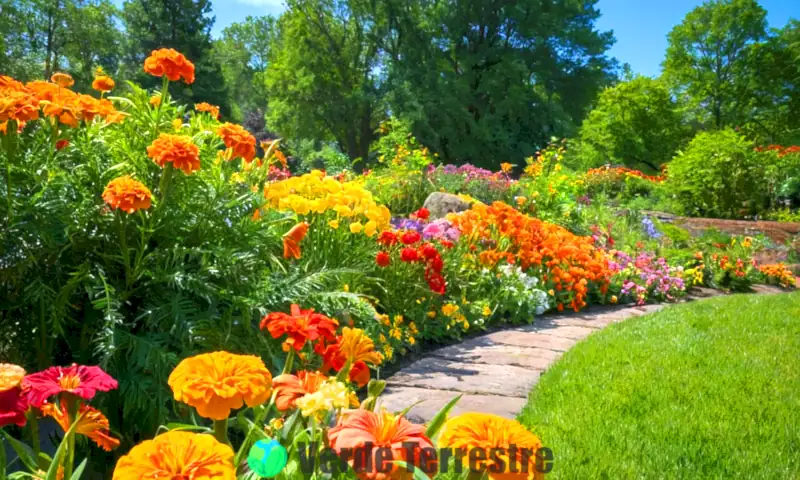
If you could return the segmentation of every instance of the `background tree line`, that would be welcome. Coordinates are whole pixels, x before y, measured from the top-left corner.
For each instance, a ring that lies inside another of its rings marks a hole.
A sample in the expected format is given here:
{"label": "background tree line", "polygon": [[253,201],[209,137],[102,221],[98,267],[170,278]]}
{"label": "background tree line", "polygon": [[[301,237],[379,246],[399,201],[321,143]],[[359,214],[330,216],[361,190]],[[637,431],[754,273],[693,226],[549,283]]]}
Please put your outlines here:
{"label": "background tree line", "polygon": [[68,70],[76,79],[78,90],[87,90],[97,66],[120,80],[130,79],[152,88],[154,80],[141,72],[142,60],[151,50],[165,45],[185,53],[197,66],[197,82],[176,93],[179,100],[190,103],[204,101],[221,106],[223,117],[241,122],[260,137],[281,136],[294,156],[330,161],[343,155],[360,167],[369,163],[380,125],[392,116],[407,124],[415,136],[443,160],[495,167],[504,160],[519,164],[554,137],[572,137],[574,163],[591,166],[613,162],[655,171],[699,131],[733,128],[763,143],[794,143],[800,135],[800,23],[794,19],[780,29],[768,29],[765,10],[754,0],[711,0],[693,10],[671,31],[661,78],[634,76],[606,53],[614,41],[612,32],[600,32],[595,25],[600,13],[594,0],[289,0],[281,17],[252,17],[226,27],[216,41],[211,36],[211,0],[127,0],[120,10],[107,0],[0,0],[0,72],[25,80],[49,76],[55,70]]}

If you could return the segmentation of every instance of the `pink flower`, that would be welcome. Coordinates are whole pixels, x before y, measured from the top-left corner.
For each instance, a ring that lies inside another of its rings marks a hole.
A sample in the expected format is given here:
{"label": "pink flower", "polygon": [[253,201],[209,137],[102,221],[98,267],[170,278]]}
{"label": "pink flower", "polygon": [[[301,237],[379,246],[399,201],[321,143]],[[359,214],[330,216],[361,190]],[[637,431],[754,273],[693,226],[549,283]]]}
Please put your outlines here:
{"label": "pink flower", "polygon": [[0,392],[0,427],[11,424],[15,424],[21,427],[25,425],[26,421],[25,412],[28,407],[28,402],[20,387],[14,387],[10,389]]}
{"label": "pink flower", "polygon": [[97,366],[86,366],[74,364],[68,367],[51,367],[43,371],[26,376],[23,380],[22,385],[31,405],[39,407],[51,396],[64,392],[73,394],[87,400],[91,400],[98,391],[109,391],[118,387],[118,382]]}

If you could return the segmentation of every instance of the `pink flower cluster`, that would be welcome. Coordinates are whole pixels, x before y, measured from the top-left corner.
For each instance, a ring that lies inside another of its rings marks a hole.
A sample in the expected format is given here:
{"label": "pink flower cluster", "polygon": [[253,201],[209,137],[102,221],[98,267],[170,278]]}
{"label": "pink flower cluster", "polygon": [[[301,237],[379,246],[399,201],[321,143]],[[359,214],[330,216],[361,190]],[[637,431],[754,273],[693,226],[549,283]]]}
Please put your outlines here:
{"label": "pink flower cluster", "polygon": [[686,290],[685,281],[681,278],[682,272],[682,267],[671,267],[663,257],[657,257],[645,252],[641,253],[634,259],[623,251],[611,251],[613,260],[609,261],[609,269],[622,279],[621,295],[634,298],[638,305],[644,304],[651,296],[658,299],[671,301],[684,294]]}

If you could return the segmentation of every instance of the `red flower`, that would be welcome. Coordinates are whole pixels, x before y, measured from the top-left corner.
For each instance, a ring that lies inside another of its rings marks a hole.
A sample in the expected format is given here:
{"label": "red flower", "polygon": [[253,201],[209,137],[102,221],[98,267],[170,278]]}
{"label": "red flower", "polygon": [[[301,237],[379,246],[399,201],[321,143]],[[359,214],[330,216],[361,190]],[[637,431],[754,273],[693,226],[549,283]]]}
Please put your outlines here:
{"label": "red flower", "polygon": [[385,246],[391,246],[397,243],[398,239],[396,234],[388,230],[381,233],[378,238],[379,243]]}
{"label": "red flower", "polygon": [[91,400],[98,391],[109,391],[118,387],[118,382],[97,366],[86,366],[74,364],[68,367],[51,367],[43,371],[26,376],[22,383],[23,389],[27,394],[29,403],[38,408],[51,396],[64,392],[73,394],[87,400]]}
{"label": "red flower", "polygon": [[439,256],[439,253],[433,245],[429,243],[427,243],[422,246],[421,251],[423,257],[429,260],[431,260]]}
{"label": "red flower", "polygon": [[417,250],[409,247],[405,247],[401,252],[401,257],[400,257],[403,262],[414,262],[419,260],[419,256]]}
{"label": "red flower", "polygon": [[430,263],[430,268],[436,273],[441,273],[441,272],[443,268],[443,262],[441,256],[437,255]]}
{"label": "red flower", "polygon": [[390,254],[384,251],[381,251],[377,253],[376,258],[376,264],[381,267],[386,267],[390,265],[391,261]]}
{"label": "red flower", "polygon": [[437,273],[432,274],[427,276],[426,280],[431,290],[436,293],[440,294],[444,294],[446,290],[446,282],[444,278],[441,274]]}
{"label": "red flower", "polygon": [[68,146],[69,142],[67,139],[61,139],[56,142],[55,146],[56,150],[61,150]]}
{"label": "red flower", "polygon": [[421,220],[428,220],[430,215],[430,214],[429,210],[424,207],[422,207],[417,211],[412,214],[411,217]]}
{"label": "red flower", "polygon": [[410,245],[416,243],[421,240],[421,236],[418,232],[414,231],[408,231],[402,235],[401,239],[402,243],[406,245]]}
{"label": "red flower", "polygon": [[10,389],[0,392],[0,427],[11,424],[15,424],[21,427],[25,425],[26,421],[25,412],[28,407],[28,402],[26,396],[22,394],[22,390],[18,387],[14,387]]}
{"label": "red flower", "polygon": [[314,313],[314,309],[302,310],[297,304],[291,304],[291,314],[280,312],[272,312],[263,318],[260,326],[262,330],[267,329],[273,338],[278,338],[284,335],[289,336],[284,343],[287,348],[293,348],[297,351],[301,350],[307,341],[313,342],[320,338],[324,338],[333,341],[335,337],[335,332],[339,322],[320,313]]}
{"label": "red flower", "polygon": [[441,240],[440,242],[442,246],[443,246],[448,249],[453,248],[454,244],[452,241],[446,240]]}

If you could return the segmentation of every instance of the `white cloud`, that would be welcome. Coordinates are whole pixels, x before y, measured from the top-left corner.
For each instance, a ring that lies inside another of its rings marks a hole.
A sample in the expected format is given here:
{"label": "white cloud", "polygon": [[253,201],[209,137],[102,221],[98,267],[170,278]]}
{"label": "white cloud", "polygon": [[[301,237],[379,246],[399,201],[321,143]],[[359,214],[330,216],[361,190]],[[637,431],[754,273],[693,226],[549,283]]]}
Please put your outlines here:
{"label": "white cloud", "polygon": [[235,0],[235,4],[236,3],[247,5],[255,7],[283,7],[283,0]]}

